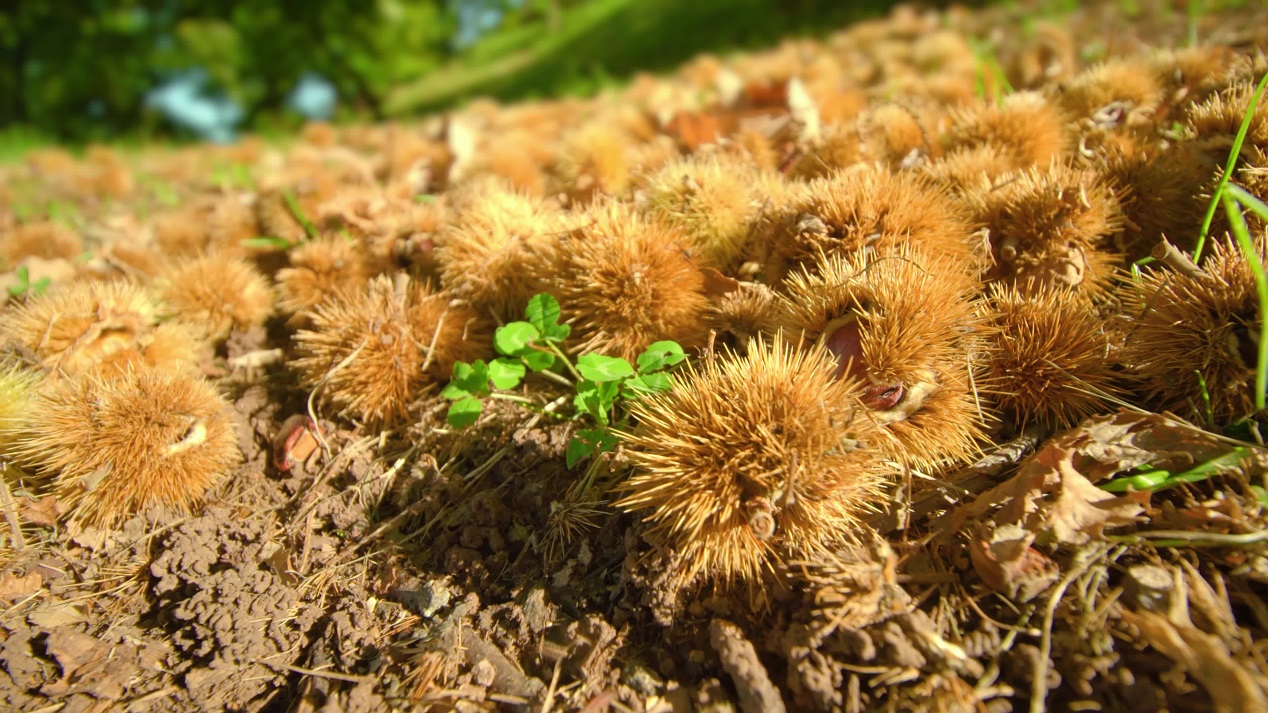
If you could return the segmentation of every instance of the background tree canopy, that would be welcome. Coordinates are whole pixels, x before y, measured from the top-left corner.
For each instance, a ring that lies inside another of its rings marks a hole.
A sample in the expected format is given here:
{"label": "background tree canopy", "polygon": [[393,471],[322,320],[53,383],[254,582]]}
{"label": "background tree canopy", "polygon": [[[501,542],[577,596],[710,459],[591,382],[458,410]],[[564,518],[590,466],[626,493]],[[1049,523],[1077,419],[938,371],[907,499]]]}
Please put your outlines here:
{"label": "background tree canopy", "polygon": [[748,48],[772,43],[789,33],[826,32],[864,13],[882,11],[892,0],[710,0],[702,3],[673,0],[372,0],[352,3],[338,0],[21,0],[0,16],[0,124],[28,127],[61,141],[75,142],[171,134],[172,128],[157,110],[167,88],[166,102],[200,100],[201,120],[254,131],[287,128],[302,119],[286,109],[302,80],[333,89],[340,118],[378,119],[441,108],[479,93],[505,99],[585,92],[639,69],[666,69],[699,52]]}

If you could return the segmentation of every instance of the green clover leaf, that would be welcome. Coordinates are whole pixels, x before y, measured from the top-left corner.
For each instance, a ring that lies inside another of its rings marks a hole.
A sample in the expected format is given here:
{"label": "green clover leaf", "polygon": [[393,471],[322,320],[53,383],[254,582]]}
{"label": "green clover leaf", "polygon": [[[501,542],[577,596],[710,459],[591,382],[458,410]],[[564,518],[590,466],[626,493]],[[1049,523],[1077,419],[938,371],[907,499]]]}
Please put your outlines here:
{"label": "green clover leaf", "polygon": [[479,399],[472,396],[466,396],[452,403],[447,413],[447,422],[454,428],[465,428],[475,423],[478,419],[481,412],[482,405]]}
{"label": "green clover leaf", "polygon": [[524,363],[503,357],[495,359],[489,364],[488,371],[489,378],[495,388],[503,390],[512,389],[519,385],[527,372]]}
{"label": "green clover leaf", "polygon": [[597,382],[607,382],[620,380],[635,374],[634,368],[624,359],[596,354],[585,354],[578,358],[576,364],[577,370],[585,379]]}
{"label": "green clover leaf", "polygon": [[687,357],[683,349],[677,342],[666,340],[653,343],[637,358],[638,372],[644,374],[659,371],[682,362]]}
{"label": "green clover leaf", "polygon": [[542,336],[540,330],[529,322],[510,322],[495,331],[494,341],[495,347],[499,353],[508,356],[522,356],[526,353],[534,351],[531,344]]}

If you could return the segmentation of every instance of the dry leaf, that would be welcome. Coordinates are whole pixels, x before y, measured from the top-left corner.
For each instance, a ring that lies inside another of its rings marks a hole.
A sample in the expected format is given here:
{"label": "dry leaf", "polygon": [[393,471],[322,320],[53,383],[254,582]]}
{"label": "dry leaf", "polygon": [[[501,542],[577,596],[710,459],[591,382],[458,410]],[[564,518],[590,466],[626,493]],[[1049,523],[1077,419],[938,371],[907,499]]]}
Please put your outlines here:
{"label": "dry leaf", "polygon": [[1197,463],[1206,462],[1230,452],[1233,447],[1189,424],[1158,414],[1144,414],[1122,411],[1118,413],[1088,418],[1078,428],[1052,439],[1052,445],[1071,449],[1074,453],[1071,458],[1074,469],[1094,483],[1122,472],[1146,465],[1172,471],[1184,470]]}
{"label": "dry leaf", "polygon": [[785,126],[788,112],[781,108],[750,108],[718,111],[710,113],[680,112],[673,117],[665,127],[665,132],[677,140],[686,151],[693,152],[704,145],[716,143],[722,138],[729,136],[742,129],[755,129],[768,136],[772,136]]}
{"label": "dry leaf", "polygon": [[1177,625],[1161,614],[1145,611],[1124,611],[1122,615],[1125,621],[1139,629],[1142,639],[1182,667],[1208,691],[1216,711],[1223,713],[1268,710],[1268,696],[1263,692],[1268,683],[1234,660],[1220,640],[1190,625]]}
{"label": "dry leaf", "polygon": [[62,696],[81,693],[103,700],[120,700],[128,690],[128,683],[139,670],[132,656],[121,656],[117,647],[85,634],[64,627],[53,630],[49,635],[46,644],[46,649],[62,670],[62,679],[44,686],[39,690],[46,696]]}
{"label": "dry leaf", "polygon": [[[1054,484],[1050,475],[1046,482],[1053,485],[1052,491],[1055,495],[1050,507],[1041,507],[1031,524],[1042,531],[1050,531],[1057,540],[1064,544],[1083,544],[1100,535],[1105,527],[1129,523],[1144,510],[1141,504],[1129,497],[1119,497],[1098,488],[1079,472],[1075,471],[1070,462],[1073,453],[1045,448],[1038,456],[1050,453],[1060,458],[1053,464],[1058,478]],[[1033,462],[1042,464],[1045,459],[1037,457]]]}
{"label": "dry leaf", "polygon": [[1013,478],[981,494],[972,502],[957,509],[953,514],[951,532],[962,531],[965,524],[998,508],[991,520],[999,526],[1010,524],[1019,525],[1033,532],[1049,534],[1062,544],[1082,544],[1099,535],[1105,527],[1129,523],[1144,510],[1138,499],[1147,498],[1147,494],[1137,494],[1121,497],[1100,490],[1074,468],[1071,461],[1079,454],[1055,440],[1027,459]]}
{"label": "dry leaf", "polygon": [[1036,534],[1015,525],[1004,525],[991,532],[985,524],[979,530],[979,535],[969,541],[970,558],[976,572],[988,586],[1018,602],[1027,602],[1044,591],[1060,578],[1060,569],[1054,561],[1031,546]]}
{"label": "dry leaf", "polygon": [[722,134],[719,122],[714,118],[706,114],[687,112],[680,112],[669,121],[665,128],[666,133],[674,138],[686,149],[693,152],[703,145],[716,143]]}
{"label": "dry leaf", "polygon": [[33,525],[46,527],[56,525],[61,516],[65,514],[69,508],[61,502],[54,496],[47,496],[40,498],[19,498],[19,515],[22,521]]}
{"label": "dry leaf", "polygon": [[813,99],[809,94],[801,80],[794,78],[787,86],[787,102],[792,118],[800,128],[799,137],[802,141],[813,142],[819,138],[821,126],[819,110]]}
{"label": "dry leaf", "polygon": [[750,107],[780,107],[788,103],[789,82],[766,83],[750,82],[744,86],[744,96],[745,104]]}
{"label": "dry leaf", "polygon": [[81,623],[87,620],[87,616],[81,609],[68,602],[51,602],[40,607],[26,616],[28,623],[33,626],[48,629],[55,629],[59,627],[72,625]]}
{"label": "dry leaf", "polygon": [[14,602],[32,595],[39,591],[43,583],[43,577],[37,572],[32,571],[21,577],[16,576],[13,572],[6,572],[0,576],[0,599],[9,602]]}
{"label": "dry leaf", "polygon": [[711,297],[718,297],[740,289],[742,284],[739,280],[728,276],[709,266],[704,266],[699,268],[704,278],[704,288],[705,294]]}

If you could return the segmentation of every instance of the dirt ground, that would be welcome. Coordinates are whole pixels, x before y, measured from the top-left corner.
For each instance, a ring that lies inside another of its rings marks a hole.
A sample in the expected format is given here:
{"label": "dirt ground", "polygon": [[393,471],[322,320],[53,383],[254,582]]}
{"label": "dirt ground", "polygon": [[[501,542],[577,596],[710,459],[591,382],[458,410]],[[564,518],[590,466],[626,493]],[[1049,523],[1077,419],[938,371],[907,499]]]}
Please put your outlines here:
{"label": "dirt ground", "polygon": [[[315,407],[306,458],[283,471],[277,462],[293,453],[288,437],[309,421],[308,393],[284,359],[263,358],[272,349],[292,350],[284,316],[261,327],[234,330],[207,367],[233,405],[242,463],[189,515],[154,506],[110,528],[65,521],[67,506],[54,495],[14,484],[3,494],[8,536],[0,570],[0,709],[27,711],[637,711],[924,710],[957,711],[1268,711],[1268,455],[1242,436],[1211,433],[1176,417],[1123,404],[1061,429],[1005,426],[974,462],[935,477],[897,468],[863,531],[823,556],[776,566],[759,581],[679,585],[677,557],[639,517],[578,493],[564,453],[576,427],[505,401],[490,401],[475,427],[454,431],[444,421],[448,402],[433,395],[400,426],[367,429]],[[1135,468],[1180,471],[1212,461],[1218,475],[1160,492],[1110,491],[1097,486]],[[1104,35],[1108,42],[1179,42],[1188,28],[1182,11]],[[1268,20],[1261,5],[1204,18],[1203,36],[1238,47],[1237,29]],[[629,454],[619,449],[590,470],[600,493],[629,473]],[[1002,12],[980,25],[1003,33],[1017,18]]]}

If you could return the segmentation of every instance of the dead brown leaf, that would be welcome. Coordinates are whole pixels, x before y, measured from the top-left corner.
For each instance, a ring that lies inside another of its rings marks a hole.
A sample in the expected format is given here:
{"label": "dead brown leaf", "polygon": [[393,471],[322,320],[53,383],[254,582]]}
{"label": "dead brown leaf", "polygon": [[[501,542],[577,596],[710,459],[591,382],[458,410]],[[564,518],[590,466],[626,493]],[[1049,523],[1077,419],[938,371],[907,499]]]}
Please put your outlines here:
{"label": "dead brown leaf", "polygon": [[46,496],[41,498],[22,498],[18,499],[19,507],[19,515],[23,522],[38,526],[45,527],[56,525],[61,516],[70,509],[54,496]]}
{"label": "dead brown leaf", "polygon": [[1078,428],[1054,438],[1049,444],[1073,451],[1070,459],[1074,469],[1094,483],[1130,469],[1145,465],[1172,471],[1184,470],[1197,463],[1205,462],[1229,453],[1232,446],[1189,424],[1160,414],[1144,414],[1123,411],[1087,419]]}
{"label": "dead brown leaf", "polygon": [[998,508],[991,519],[997,526],[1012,524],[1021,526],[1030,531],[1049,535],[1062,544],[1076,545],[1083,544],[1100,535],[1105,528],[1129,523],[1142,512],[1141,495],[1115,496],[1096,487],[1072,465],[1077,452],[1059,443],[1051,443],[1026,460],[1012,479],[979,495],[977,499],[954,511],[951,531],[959,532],[969,520],[981,518]]}
{"label": "dead brown leaf", "polygon": [[132,656],[121,656],[115,646],[88,635],[63,627],[53,630],[49,635],[46,644],[46,649],[51,657],[55,659],[62,671],[62,679],[41,687],[41,693],[49,697],[83,693],[102,700],[119,700],[127,691],[129,682],[139,670]]}
{"label": "dead brown leaf", "polygon": [[25,598],[39,591],[43,584],[43,577],[37,572],[32,571],[21,577],[11,572],[6,572],[0,576],[0,601],[13,602]]}
{"label": "dead brown leaf", "polygon": [[984,524],[979,528],[979,534],[969,541],[970,558],[976,572],[989,587],[1018,602],[1028,602],[1044,591],[1060,578],[1060,569],[1052,559],[1032,547],[1036,534],[1015,525],[1005,525],[991,531],[988,525]]}
{"label": "dead brown leaf", "polygon": [[47,629],[52,629],[81,623],[87,620],[87,615],[79,608],[68,602],[51,602],[41,606],[26,616],[28,623],[34,626]]}
{"label": "dead brown leaf", "polygon": [[[1053,449],[1052,454],[1060,458],[1053,464],[1057,477],[1056,483],[1050,476],[1045,481],[1054,486],[1050,493],[1055,494],[1051,508],[1040,508],[1040,518],[1031,522],[1042,530],[1050,531],[1059,543],[1076,545],[1083,544],[1100,535],[1105,527],[1129,523],[1144,510],[1131,496],[1119,497],[1098,488],[1071,465],[1074,452],[1063,452]],[[1045,454],[1049,449],[1040,452]]]}
{"label": "dead brown leaf", "polygon": [[704,290],[706,295],[710,297],[718,297],[740,289],[742,284],[739,280],[725,275],[716,269],[708,266],[703,266],[699,268],[704,280]]}
{"label": "dead brown leaf", "polygon": [[1268,682],[1263,680],[1231,657],[1226,646],[1216,637],[1205,633],[1191,625],[1174,623],[1162,614],[1146,611],[1123,611],[1123,617],[1126,622],[1137,627],[1146,642],[1182,667],[1208,691],[1217,712],[1268,711],[1268,697],[1264,692]]}

